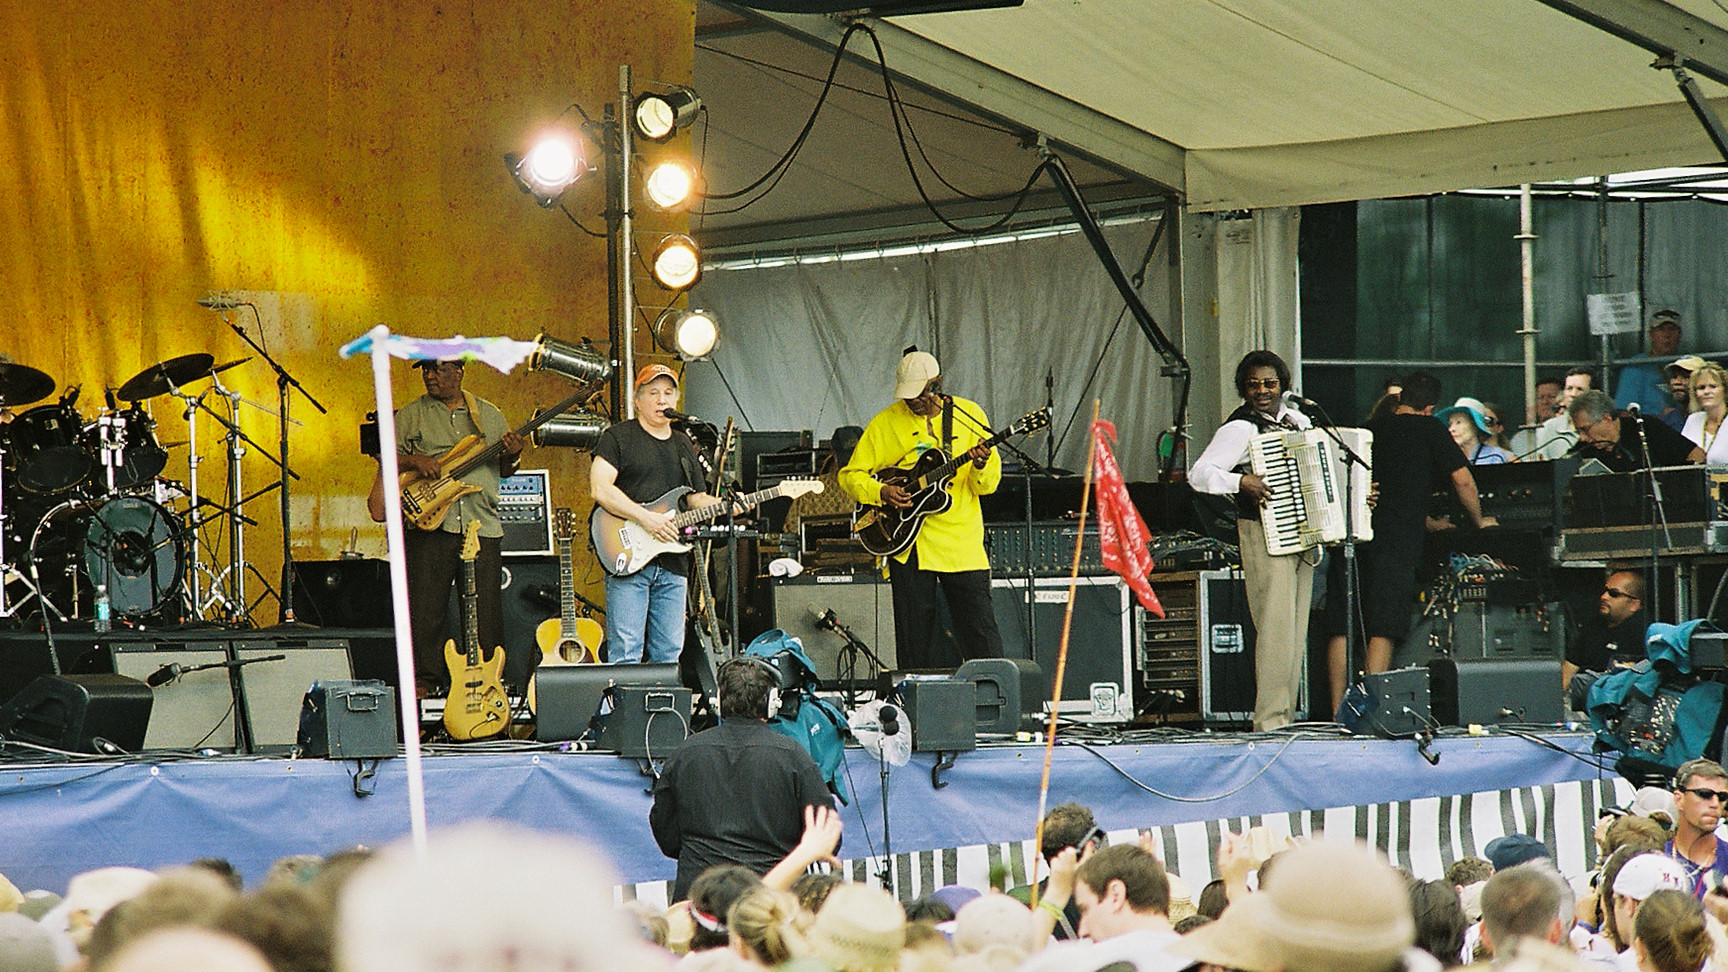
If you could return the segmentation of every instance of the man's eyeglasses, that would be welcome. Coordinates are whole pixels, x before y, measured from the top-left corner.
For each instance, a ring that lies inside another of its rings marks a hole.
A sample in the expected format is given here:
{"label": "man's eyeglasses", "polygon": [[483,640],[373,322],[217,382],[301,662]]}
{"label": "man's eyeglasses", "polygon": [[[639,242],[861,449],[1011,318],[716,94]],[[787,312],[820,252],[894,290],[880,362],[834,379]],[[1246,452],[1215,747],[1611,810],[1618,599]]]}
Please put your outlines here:
{"label": "man's eyeglasses", "polygon": [[1610,587],[1605,587],[1603,593],[1607,595],[1611,600],[1626,599],[1638,599],[1636,595]]}
{"label": "man's eyeglasses", "polygon": [[1700,787],[1683,788],[1684,792],[1690,793],[1699,798],[1705,800],[1714,800],[1728,805],[1728,791],[1723,791]]}

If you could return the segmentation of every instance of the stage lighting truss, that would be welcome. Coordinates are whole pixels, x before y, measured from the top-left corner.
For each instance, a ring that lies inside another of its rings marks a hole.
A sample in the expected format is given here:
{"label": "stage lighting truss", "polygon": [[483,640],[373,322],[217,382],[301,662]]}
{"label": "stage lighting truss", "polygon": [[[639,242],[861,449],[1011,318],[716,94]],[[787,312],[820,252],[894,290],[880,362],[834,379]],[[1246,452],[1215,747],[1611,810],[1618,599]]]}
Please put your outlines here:
{"label": "stage lighting truss", "polygon": [[635,131],[643,138],[657,142],[667,141],[678,131],[689,126],[695,119],[701,108],[700,98],[691,89],[675,86],[671,91],[643,93],[636,98],[632,114]]}
{"label": "stage lighting truss", "polygon": [[660,314],[652,329],[653,340],[661,349],[686,361],[708,359],[718,342],[720,328],[712,312],[700,309],[669,308]]}
{"label": "stage lighting truss", "polygon": [[701,261],[699,248],[692,238],[683,234],[674,234],[664,237],[652,252],[649,263],[650,273],[657,284],[667,291],[681,292],[687,290],[697,282],[701,273]]}
{"label": "stage lighting truss", "polygon": [[542,136],[524,155],[505,153],[504,161],[520,190],[533,196],[538,204],[545,208],[553,207],[566,190],[581,178],[590,168],[578,141],[567,132]]}

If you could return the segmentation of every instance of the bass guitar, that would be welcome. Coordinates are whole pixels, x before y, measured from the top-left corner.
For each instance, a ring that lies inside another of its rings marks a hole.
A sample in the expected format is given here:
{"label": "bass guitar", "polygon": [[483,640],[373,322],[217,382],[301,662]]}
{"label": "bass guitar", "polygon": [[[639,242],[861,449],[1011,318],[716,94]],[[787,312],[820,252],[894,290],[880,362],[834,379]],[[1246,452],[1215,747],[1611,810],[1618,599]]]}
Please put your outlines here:
{"label": "bass guitar", "polygon": [[[460,477],[501,455],[504,447],[502,440],[486,446],[482,436],[475,434],[464,438],[438,459],[440,472],[436,478],[412,470],[400,473],[401,503],[405,522],[423,530],[438,529],[453,504],[462,497],[480,491],[481,487],[463,482]],[[538,412],[533,419],[516,430],[516,434],[525,438],[542,425],[594,393],[586,387],[546,411]]]}
{"label": "bass guitar", "polygon": [[[921,453],[910,468],[892,467],[878,471],[875,476],[884,485],[899,486],[909,494],[910,506],[897,508],[885,503],[878,505],[861,504],[853,513],[852,532],[870,554],[880,557],[896,556],[913,543],[926,517],[942,513],[952,507],[952,497],[947,488],[960,464],[971,461],[963,455],[950,459],[942,449],[932,448]],[[1049,427],[1050,421],[1049,408],[1042,408],[1022,416],[1006,428],[981,441],[978,445],[989,448],[1011,436],[1028,434]]]}
{"label": "bass guitar", "polygon": [[502,646],[495,647],[490,661],[484,660],[480,645],[477,616],[477,592],[474,562],[480,547],[477,523],[470,523],[464,533],[461,553],[463,590],[461,608],[463,627],[463,647],[459,650],[455,639],[446,642],[445,659],[451,678],[451,687],[443,715],[444,726],[452,738],[461,741],[485,739],[502,733],[510,724],[512,716],[502,678],[505,656]]}
{"label": "bass guitar", "polygon": [[[599,563],[611,576],[625,576],[637,572],[655,557],[663,553],[681,553],[691,550],[691,543],[660,541],[638,523],[615,515],[596,504],[590,519],[590,538]],[[672,523],[679,532],[723,515],[729,504],[748,510],[768,499],[784,496],[793,497],[824,491],[824,484],[817,480],[787,479],[774,486],[705,507],[677,512]],[[676,509],[681,498],[692,490],[686,486],[673,487],[645,507],[656,512],[667,513]]]}
{"label": "bass guitar", "polygon": [[[559,554],[560,616],[542,621],[536,628],[535,639],[542,656],[537,667],[596,663],[604,632],[602,625],[587,614],[586,608],[579,609],[575,595],[572,550],[576,527],[574,511],[568,508],[558,508],[553,511],[553,533]],[[526,698],[529,711],[537,713],[536,676],[529,676]]]}

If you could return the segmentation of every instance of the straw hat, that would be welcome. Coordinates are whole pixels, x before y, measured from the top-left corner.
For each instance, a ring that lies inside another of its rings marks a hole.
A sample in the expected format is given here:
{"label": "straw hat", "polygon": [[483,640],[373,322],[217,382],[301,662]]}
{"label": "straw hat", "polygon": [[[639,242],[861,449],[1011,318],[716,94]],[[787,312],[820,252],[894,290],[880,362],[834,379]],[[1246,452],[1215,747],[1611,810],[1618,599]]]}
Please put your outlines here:
{"label": "straw hat", "polygon": [[1271,909],[1270,899],[1262,892],[1231,902],[1218,919],[1190,932],[1165,948],[1167,952],[1242,972],[1274,972],[1282,965],[1276,944],[1266,937],[1264,927]]}
{"label": "straw hat", "polygon": [[814,956],[826,962],[839,972],[886,972],[897,965],[905,942],[906,922],[904,911],[898,902],[886,892],[872,885],[848,883],[836,887],[821,908],[811,929],[810,936]]}

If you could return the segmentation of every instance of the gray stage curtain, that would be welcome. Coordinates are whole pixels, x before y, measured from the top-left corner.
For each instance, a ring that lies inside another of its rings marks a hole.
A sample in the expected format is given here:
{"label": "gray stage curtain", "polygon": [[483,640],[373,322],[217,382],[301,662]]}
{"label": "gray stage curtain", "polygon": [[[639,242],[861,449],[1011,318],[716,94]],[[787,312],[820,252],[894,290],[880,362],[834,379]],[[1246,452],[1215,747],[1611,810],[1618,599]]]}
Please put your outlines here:
{"label": "gray stage curtain", "polygon": [[[764,430],[810,429],[819,440],[841,425],[863,425],[891,400],[894,367],[906,345],[916,344],[940,357],[948,392],[979,401],[998,428],[1045,402],[1045,373],[1053,376],[1058,465],[1079,472],[1084,466],[1092,398],[1100,398],[1102,417],[1115,422],[1120,439],[1117,454],[1128,479],[1150,479],[1157,473],[1156,441],[1173,414],[1173,384],[1158,376],[1160,363],[1081,235],[1071,234],[926,254],[780,267],[718,270],[705,275],[691,303],[717,313],[724,336],[712,362],[692,362],[687,369],[686,409],[714,422],[735,414],[743,427]],[[1157,224],[1149,221],[1107,228],[1105,237],[1132,276]],[[1178,336],[1169,306],[1166,241],[1155,257],[1141,296],[1166,330]],[[1041,463],[1047,456],[1043,435],[1016,442]]]}

